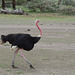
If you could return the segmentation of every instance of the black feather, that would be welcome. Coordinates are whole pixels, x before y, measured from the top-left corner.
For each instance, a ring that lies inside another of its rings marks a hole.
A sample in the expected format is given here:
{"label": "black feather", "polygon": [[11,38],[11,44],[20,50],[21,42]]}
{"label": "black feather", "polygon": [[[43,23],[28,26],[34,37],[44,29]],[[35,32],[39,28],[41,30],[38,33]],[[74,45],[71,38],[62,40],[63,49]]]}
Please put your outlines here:
{"label": "black feather", "polygon": [[11,45],[12,46],[17,46],[19,48],[29,51],[32,49],[33,49],[35,43],[37,43],[40,39],[42,37],[33,37],[29,34],[24,34],[18,33],[20,34],[9,34],[5,36],[6,35],[2,35],[1,38],[3,43],[6,43],[8,41]]}

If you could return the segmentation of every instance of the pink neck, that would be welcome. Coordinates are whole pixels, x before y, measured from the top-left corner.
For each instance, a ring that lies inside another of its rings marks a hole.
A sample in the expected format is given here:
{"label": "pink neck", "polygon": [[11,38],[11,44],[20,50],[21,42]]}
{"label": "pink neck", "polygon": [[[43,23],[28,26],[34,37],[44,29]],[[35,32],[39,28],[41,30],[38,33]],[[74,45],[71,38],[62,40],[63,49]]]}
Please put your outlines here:
{"label": "pink neck", "polygon": [[42,31],[38,24],[38,22],[36,22],[36,25],[40,32],[40,38],[42,35]]}

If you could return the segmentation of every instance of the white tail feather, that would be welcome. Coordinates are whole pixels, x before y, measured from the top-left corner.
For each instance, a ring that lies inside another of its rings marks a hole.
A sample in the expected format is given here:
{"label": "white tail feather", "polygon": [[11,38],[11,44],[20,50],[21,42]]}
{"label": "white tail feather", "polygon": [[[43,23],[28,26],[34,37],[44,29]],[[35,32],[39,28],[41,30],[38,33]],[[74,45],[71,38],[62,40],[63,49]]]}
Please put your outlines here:
{"label": "white tail feather", "polygon": [[19,48],[16,46],[12,46],[10,49],[11,50]]}
{"label": "white tail feather", "polygon": [[36,36],[39,37],[41,37],[41,35]]}

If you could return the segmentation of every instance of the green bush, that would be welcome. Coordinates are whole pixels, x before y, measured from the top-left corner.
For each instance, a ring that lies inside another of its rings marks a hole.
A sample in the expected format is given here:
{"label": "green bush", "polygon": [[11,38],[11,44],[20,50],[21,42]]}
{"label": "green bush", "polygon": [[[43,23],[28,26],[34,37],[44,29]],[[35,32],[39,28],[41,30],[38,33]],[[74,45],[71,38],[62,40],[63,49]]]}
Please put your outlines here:
{"label": "green bush", "polygon": [[16,4],[18,5],[22,5],[22,4],[27,2],[27,0],[16,0]]}
{"label": "green bush", "polygon": [[65,5],[75,6],[75,0],[62,0],[62,4]]}
{"label": "green bush", "polygon": [[65,15],[75,15],[75,7],[71,6],[62,6],[59,8],[59,12]]}
{"label": "green bush", "polygon": [[56,12],[56,8],[59,7],[55,4],[56,3],[51,1],[51,0],[50,1],[46,0],[33,0],[27,3],[27,8],[32,11],[35,12]]}

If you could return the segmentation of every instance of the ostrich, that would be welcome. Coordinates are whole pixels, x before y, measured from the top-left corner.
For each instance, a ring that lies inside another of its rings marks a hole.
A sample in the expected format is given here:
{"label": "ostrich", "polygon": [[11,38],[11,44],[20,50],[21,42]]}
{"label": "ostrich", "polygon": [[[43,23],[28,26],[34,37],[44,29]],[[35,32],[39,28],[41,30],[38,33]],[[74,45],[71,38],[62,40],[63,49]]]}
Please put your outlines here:
{"label": "ostrich", "polygon": [[12,64],[13,69],[14,68],[18,68],[14,66],[15,64],[15,59],[16,55],[18,52],[19,51],[20,51],[20,55],[25,59],[23,60],[27,60],[26,61],[30,66],[30,68],[33,68],[34,70],[34,68],[30,62],[26,59],[22,51],[23,50],[29,51],[33,49],[34,45],[35,44],[39,41],[42,35],[42,31],[38,24],[40,21],[38,20],[36,20],[35,23],[40,32],[40,34],[39,35],[35,37],[30,35],[31,34],[25,34],[21,33],[15,34],[1,35],[1,44],[3,44],[7,42],[9,42],[11,45],[11,49],[12,51],[15,47],[16,48],[16,52],[15,50],[13,59]]}

